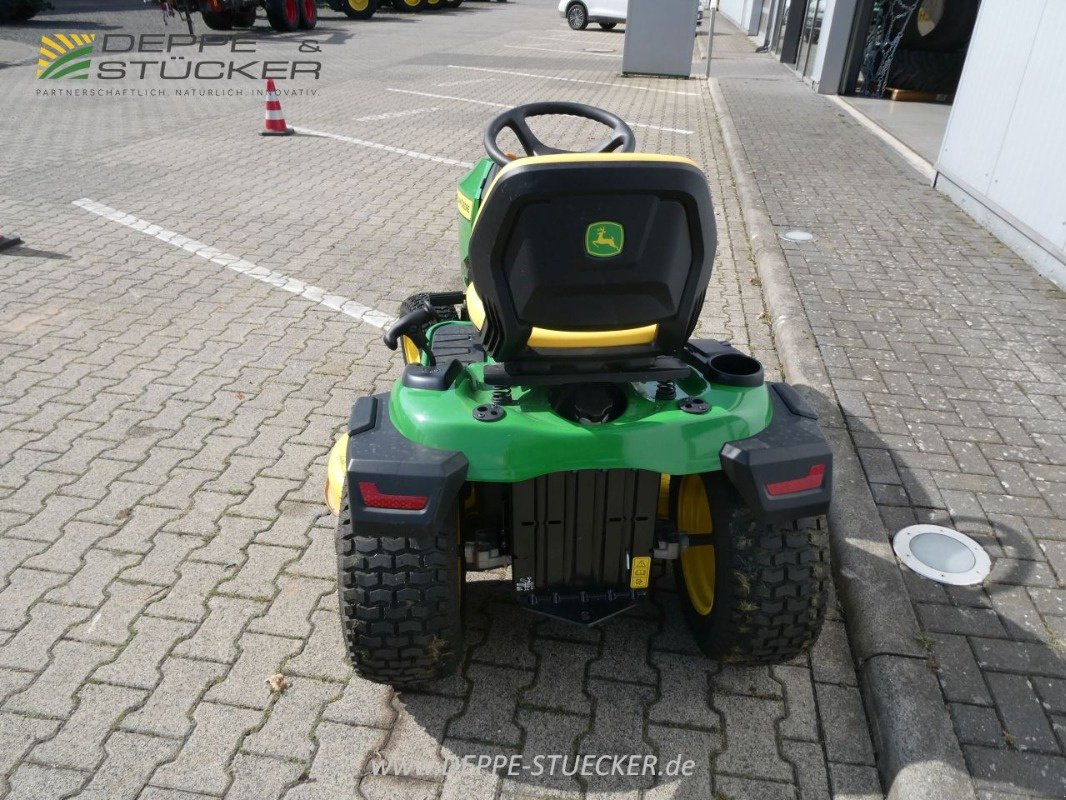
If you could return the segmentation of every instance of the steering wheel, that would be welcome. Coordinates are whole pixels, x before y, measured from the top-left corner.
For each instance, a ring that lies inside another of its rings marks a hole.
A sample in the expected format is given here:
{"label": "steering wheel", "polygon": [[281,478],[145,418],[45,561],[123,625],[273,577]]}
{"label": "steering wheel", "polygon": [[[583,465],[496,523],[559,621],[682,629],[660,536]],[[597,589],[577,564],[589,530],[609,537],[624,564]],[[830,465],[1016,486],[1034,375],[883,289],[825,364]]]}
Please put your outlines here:
{"label": "steering wheel", "polygon": [[626,122],[616,115],[605,110],[576,102],[548,101],[517,106],[500,114],[488,123],[484,140],[486,152],[493,161],[502,167],[513,159],[502,151],[497,143],[498,136],[504,128],[510,129],[518,139],[528,157],[574,152],[550,147],[542,142],[531,130],[527,121],[532,116],[575,116],[598,122],[611,129],[609,134],[588,151],[576,151],[602,153],[617,151],[634,152],[636,144],[635,134]]}

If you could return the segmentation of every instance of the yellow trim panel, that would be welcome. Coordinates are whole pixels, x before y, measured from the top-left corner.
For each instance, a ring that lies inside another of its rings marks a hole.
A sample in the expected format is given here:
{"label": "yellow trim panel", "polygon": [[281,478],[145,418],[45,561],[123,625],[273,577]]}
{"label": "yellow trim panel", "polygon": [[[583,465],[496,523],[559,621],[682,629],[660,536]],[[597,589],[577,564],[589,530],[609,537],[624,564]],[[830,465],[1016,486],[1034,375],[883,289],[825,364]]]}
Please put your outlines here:
{"label": "yellow trim panel", "polygon": [[[547,349],[565,349],[630,346],[653,343],[657,335],[658,323],[635,328],[616,330],[565,331],[533,327],[527,342],[528,347]],[[484,305],[472,283],[466,289],[466,303],[468,315],[476,328],[480,331],[483,326],[485,318]]]}
{"label": "yellow trim panel", "polygon": [[472,218],[473,203],[471,199],[465,196],[462,192],[457,190],[457,203],[459,212],[466,220],[471,220]]}

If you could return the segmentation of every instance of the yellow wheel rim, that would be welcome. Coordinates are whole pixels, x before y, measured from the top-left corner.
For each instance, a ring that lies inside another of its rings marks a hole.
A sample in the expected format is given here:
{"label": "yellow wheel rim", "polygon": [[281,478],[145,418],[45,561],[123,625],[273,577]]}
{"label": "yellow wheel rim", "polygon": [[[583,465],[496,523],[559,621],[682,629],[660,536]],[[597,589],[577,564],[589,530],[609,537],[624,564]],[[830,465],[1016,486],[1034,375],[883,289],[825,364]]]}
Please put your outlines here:
{"label": "yellow wheel rim", "polygon": [[404,0],[404,4],[410,8],[417,8],[422,0]]}
{"label": "yellow wheel rim", "polygon": [[[713,545],[700,545],[686,549],[681,555],[681,565],[686,591],[693,608],[701,615],[706,616],[711,612],[714,604],[716,577],[716,566],[715,549]],[[680,531],[692,536],[712,535],[713,525],[709,502],[703,480],[699,475],[683,476],[678,492],[677,507],[677,524]]]}
{"label": "yellow wheel rim", "polygon": [[366,11],[369,6],[369,0],[346,0],[351,8],[358,12]]}

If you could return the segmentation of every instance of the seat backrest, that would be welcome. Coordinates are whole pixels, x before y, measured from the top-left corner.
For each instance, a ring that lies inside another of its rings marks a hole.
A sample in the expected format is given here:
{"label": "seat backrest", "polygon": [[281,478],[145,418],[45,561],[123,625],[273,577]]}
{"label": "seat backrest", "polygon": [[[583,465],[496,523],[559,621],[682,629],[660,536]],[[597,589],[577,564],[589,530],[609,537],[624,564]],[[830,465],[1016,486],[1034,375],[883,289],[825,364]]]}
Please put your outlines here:
{"label": "seat backrest", "polygon": [[666,354],[680,350],[694,328],[708,283],[717,240],[712,203],[704,173],[687,158],[646,154],[569,154],[524,158],[507,165],[498,174],[486,194],[471,235],[468,309],[487,349],[497,361],[572,358],[620,358]]}

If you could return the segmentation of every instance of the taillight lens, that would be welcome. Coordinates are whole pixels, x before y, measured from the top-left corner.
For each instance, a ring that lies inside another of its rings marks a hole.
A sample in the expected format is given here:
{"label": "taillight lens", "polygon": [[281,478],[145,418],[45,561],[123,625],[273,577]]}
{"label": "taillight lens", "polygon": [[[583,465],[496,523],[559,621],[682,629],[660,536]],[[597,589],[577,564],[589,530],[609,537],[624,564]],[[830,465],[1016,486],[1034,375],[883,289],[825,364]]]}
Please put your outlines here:
{"label": "taillight lens", "polygon": [[359,482],[358,486],[361,497],[365,506],[375,508],[410,511],[416,511],[424,509],[428,502],[428,496],[389,494],[381,492],[375,483],[367,481]]}
{"label": "taillight lens", "polygon": [[821,488],[823,484],[826,468],[825,464],[816,464],[811,466],[807,474],[798,478],[766,484],[765,487],[768,494],[774,497],[802,492]]}

